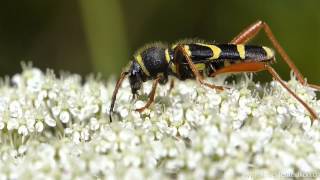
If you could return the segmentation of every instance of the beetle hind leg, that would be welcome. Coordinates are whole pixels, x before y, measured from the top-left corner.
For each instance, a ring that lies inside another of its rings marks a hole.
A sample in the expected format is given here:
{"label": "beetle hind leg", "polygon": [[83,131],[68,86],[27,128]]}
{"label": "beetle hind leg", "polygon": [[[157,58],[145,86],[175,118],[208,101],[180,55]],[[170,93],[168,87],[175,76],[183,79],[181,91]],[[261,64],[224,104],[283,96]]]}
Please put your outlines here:
{"label": "beetle hind leg", "polygon": [[238,64],[234,64],[224,68],[220,69],[209,76],[213,76],[224,73],[241,72],[253,72],[266,71],[277,81],[281,84],[281,86],[285,88],[297,101],[303,105],[305,109],[309,112],[312,118],[312,120],[318,119],[318,117],[316,113],[313,108],[312,108],[294,92],[293,92],[281,78],[275,70],[268,64],[263,62],[259,62],[255,61],[256,62],[251,62]]}
{"label": "beetle hind leg", "polygon": [[251,40],[252,39],[263,29],[268,38],[271,42],[273,46],[280,55],[282,58],[294,73],[296,77],[301,84],[306,85],[319,91],[320,91],[320,86],[318,85],[310,84],[305,81],[304,77],[293,62],[286,52],[282,47],[274,35],[271,29],[267,23],[263,21],[257,21],[245,29],[232,40],[231,43],[236,44],[244,44]]}

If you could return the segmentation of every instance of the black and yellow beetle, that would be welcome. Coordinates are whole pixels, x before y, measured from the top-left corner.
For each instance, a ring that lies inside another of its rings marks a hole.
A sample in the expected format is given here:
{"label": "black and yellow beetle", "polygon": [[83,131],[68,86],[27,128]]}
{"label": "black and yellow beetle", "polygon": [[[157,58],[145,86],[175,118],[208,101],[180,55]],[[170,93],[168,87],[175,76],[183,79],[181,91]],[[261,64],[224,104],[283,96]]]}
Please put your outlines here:
{"label": "black and yellow beetle", "polygon": [[268,25],[262,21],[258,21],[243,31],[228,44],[207,43],[200,41],[182,41],[170,46],[166,46],[162,44],[151,44],[140,50],[135,54],[127,71],[122,72],[120,77],[116,84],[113,94],[109,113],[111,122],[111,117],[116,99],[117,93],[125,77],[128,75],[132,93],[135,97],[143,82],[153,79],[153,85],[150,93],[148,102],[142,107],[136,110],[141,112],[152,104],[158,83],[163,84],[167,84],[169,75],[174,76],[181,80],[190,79],[195,79],[201,84],[214,89],[221,90],[225,88],[204,82],[204,77],[213,77],[219,74],[226,73],[251,72],[267,71],[295,98],[308,110],[313,120],[318,118],[316,112],[306,103],[291,90],[270,65],[275,62],[275,55],[273,50],[265,46],[247,45],[245,44],[254,37],[262,28],[269,39],[282,58],[293,71],[300,83],[311,87],[320,90],[320,86],[307,83],[302,75],[276,39]]}

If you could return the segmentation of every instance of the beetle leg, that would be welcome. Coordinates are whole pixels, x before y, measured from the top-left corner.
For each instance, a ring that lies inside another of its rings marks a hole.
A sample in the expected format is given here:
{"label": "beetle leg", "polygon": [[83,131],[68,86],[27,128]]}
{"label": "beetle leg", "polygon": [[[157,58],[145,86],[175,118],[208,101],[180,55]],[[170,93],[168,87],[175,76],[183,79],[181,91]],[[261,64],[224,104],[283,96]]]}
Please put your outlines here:
{"label": "beetle leg", "polygon": [[[201,84],[206,86],[212,89],[215,89],[220,91],[225,89],[221,86],[216,86],[216,85],[205,82],[203,77],[197,69],[195,65],[192,61],[192,59],[191,59],[182,45],[178,45],[175,50],[175,58],[177,54],[180,51],[186,60],[197,81]],[[179,62],[175,62],[178,64],[179,64]],[[175,59],[174,62],[176,61]]]}
{"label": "beetle leg", "polygon": [[170,93],[174,87],[175,84],[174,79],[172,79],[170,80],[169,93]]}
{"label": "beetle leg", "polygon": [[152,89],[148,97],[149,97],[147,102],[143,107],[135,109],[137,111],[141,113],[142,112],[147,108],[150,107],[150,106],[154,100],[155,95],[157,86],[161,78],[161,76],[158,76],[153,82]]}
{"label": "beetle leg", "polygon": [[300,83],[304,85],[305,84],[315,89],[320,90],[320,86],[319,85],[309,84],[305,81],[304,77],[301,73],[288,55],[275,37],[271,29],[267,23],[262,21],[257,21],[245,29],[232,40],[231,43],[236,44],[244,44],[251,40],[253,38],[259,33],[262,28],[276,50],[294,73]]}
{"label": "beetle leg", "polygon": [[218,74],[234,72],[250,72],[267,71],[271,74],[273,78],[279,82],[292,96],[303,105],[310,114],[312,118],[312,120],[318,119],[318,117],[315,111],[304,101],[294,92],[291,90],[281,78],[278,74],[271,66],[266,63],[262,62],[253,61],[251,62],[237,64],[233,64],[229,66],[222,68],[211,74],[210,73],[210,77],[218,75]]}

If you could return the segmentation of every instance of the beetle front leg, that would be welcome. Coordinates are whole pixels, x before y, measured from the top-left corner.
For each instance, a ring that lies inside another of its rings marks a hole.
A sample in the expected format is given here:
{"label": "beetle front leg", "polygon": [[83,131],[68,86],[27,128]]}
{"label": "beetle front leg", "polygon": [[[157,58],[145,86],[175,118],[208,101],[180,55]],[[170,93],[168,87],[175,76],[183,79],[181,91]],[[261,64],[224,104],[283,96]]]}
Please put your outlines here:
{"label": "beetle front leg", "polygon": [[142,112],[147,108],[151,106],[150,105],[154,102],[155,93],[156,93],[157,86],[161,78],[161,76],[158,76],[154,81],[152,87],[152,89],[149,95],[147,96],[149,97],[147,102],[143,107],[135,109],[137,111],[141,113]]}

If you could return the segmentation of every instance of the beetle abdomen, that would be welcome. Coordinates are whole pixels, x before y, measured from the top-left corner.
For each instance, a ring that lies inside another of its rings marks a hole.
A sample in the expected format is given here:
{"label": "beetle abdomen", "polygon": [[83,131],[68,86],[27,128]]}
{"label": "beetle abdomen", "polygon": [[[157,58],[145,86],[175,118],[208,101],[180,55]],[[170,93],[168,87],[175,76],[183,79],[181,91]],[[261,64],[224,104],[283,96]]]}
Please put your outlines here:
{"label": "beetle abdomen", "polygon": [[267,47],[263,46],[248,45],[238,44],[211,44],[196,43],[192,44],[185,44],[184,47],[185,49],[189,54],[194,63],[202,63],[210,61],[225,59],[230,60],[253,60],[262,61],[269,60],[273,58],[274,58],[274,54],[273,50]]}

